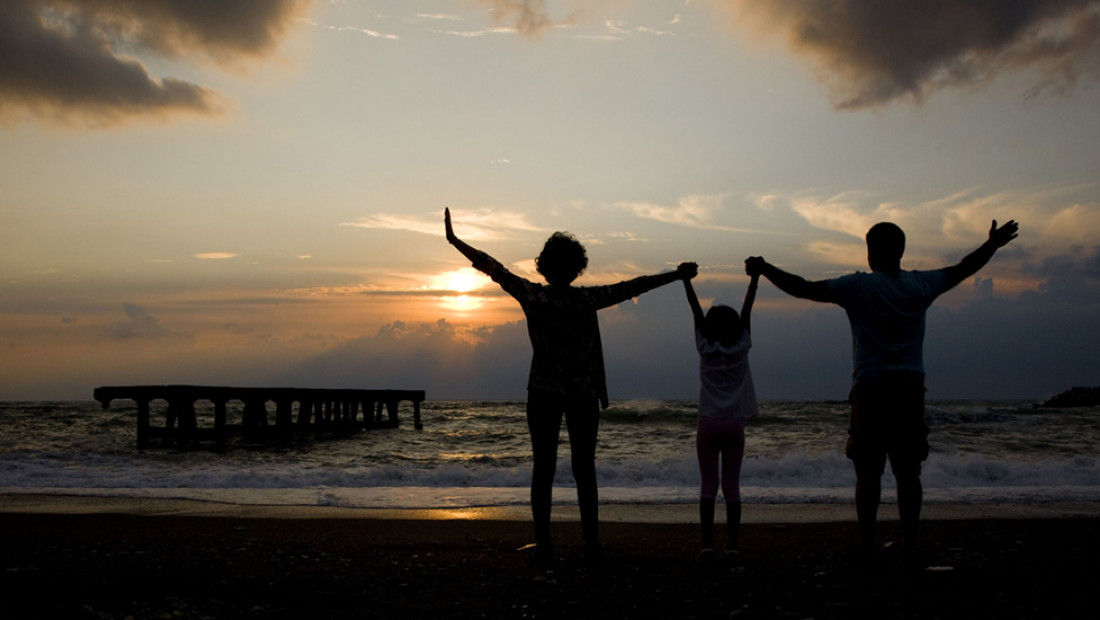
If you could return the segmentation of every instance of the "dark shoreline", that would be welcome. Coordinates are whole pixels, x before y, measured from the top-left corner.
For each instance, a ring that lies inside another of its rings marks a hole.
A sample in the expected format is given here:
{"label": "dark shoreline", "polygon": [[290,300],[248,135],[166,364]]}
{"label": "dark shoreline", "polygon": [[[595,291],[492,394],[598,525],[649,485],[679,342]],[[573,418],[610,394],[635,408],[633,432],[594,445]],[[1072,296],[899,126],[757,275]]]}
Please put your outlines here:
{"label": "dark shoreline", "polygon": [[[873,566],[862,563],[852,549],[855,526],[852,522],[750,523],[742,527],[743,569],[696,565],[697,533],[695,524],[606,522],[601,527],[607,554],[602,564],[590,565],[581,559],[579,524],[572,520],[554,523],[559,555],[551,571],[531,564],[519,547],[530,541],[530,524],[521,520],[450,520],[169,516],[40,513],[0,512],[0,590],[6,594],[6,618],[441,618],[854,618],[991,618],[1084,617],[1093,607],[1094,563],[1100,548],[1100,519],[1093,517],[1050,519],[961,519],[928,521],[923,524],[922,565],[906,566],[896,545],[885,546]],[[880,527],[884,544],[898,536],[896,521],[886,521]]]}

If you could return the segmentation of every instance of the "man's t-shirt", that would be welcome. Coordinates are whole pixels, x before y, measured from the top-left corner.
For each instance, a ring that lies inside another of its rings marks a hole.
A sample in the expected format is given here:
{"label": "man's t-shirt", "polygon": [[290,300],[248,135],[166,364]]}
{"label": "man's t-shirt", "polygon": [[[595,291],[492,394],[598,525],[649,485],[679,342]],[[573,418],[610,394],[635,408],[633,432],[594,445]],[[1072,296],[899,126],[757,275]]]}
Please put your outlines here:
{"label": "man's t-shirt", "polygon": [[899,371],[924,372],[922,348],[925,330],[925,311],[946,288],[947,280],[945,270],[927,271],[876,272],[868,273],[859,272],[827,281],[833,300],[847,311],[853,338],[854,385],[883,373]]}

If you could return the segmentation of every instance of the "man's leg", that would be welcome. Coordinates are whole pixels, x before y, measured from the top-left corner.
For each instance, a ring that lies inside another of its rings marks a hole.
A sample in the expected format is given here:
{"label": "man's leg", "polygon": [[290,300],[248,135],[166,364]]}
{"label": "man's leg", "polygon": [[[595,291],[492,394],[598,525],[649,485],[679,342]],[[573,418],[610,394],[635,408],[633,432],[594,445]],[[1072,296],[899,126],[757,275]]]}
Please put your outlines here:
{"label": "man's leg", "polygon": [[859,529],[860,548],[865,551],[872,551],[875,547],[877,513],[881,498],[881,470],[876,467],[861,466],[857,461],[856,468],[856,504]]}
{"label": "man's leg", "polygon": [[846,449],[846,454],[853,463],[856,475],[856,483],[855,494],[860,546],[864,551],[872,551],[875,547],[877,514],[881,499],[881,477],[884,472],[886,461],[885,449],[880,449],[873,437],[865,428],[861,431],[853,426]]}
{"label": "man's leg", "polygon": [[918,466],[916,470],[904,470],[900,475],[895,467],[894,472],[897,483],[898,508],[903,534],[903,541],[907,551],[911,551],[916,549],[919,522],[922,505],[923,490]]}
{"label": "man's leg", "polygon": [[925,388],[923,375],[912,373],[899,377],[896,390],[898,402],[896,415],[897,425],[893,430],[888,451],[891,468],[897,483],[898,508],[902,529],[905,551],[910,554],[916,551],[918,529],[923,499],[923,490],[920,478],[922,463],[929,455],[928,428],[924,415]]}

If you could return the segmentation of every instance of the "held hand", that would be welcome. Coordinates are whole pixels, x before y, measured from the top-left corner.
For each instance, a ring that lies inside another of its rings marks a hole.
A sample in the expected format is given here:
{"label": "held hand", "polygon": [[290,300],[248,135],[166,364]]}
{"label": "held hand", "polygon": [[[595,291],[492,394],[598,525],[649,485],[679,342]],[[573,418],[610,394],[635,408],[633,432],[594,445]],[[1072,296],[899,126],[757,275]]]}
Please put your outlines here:
{"label": "held hand", "polygon": [[696,263],[692,262],[683,262],[677,267],[677,272],[681,279],[689,280],[695,277],[698,272],[698,267]]}
{"label": "held hand", "polygon": [[757,257],[750,257],[745,260],[745,266],[746,274],[755,277],[760,276],[764,270],[767,264],[763,257],[755,256]]}
{"label": "held hand", "polygon": [[1018,236],[1019,225],[1013,220],[1008,221],[998,229],[996,220],[993,220],[989,234],[989,242],[992,242],[997,249],[1003,247]]}
{"label": "held hand", "polygon": [[456,238],[453,228],[449,208],[445,208],[445,235],[448,242],[453,243]]}

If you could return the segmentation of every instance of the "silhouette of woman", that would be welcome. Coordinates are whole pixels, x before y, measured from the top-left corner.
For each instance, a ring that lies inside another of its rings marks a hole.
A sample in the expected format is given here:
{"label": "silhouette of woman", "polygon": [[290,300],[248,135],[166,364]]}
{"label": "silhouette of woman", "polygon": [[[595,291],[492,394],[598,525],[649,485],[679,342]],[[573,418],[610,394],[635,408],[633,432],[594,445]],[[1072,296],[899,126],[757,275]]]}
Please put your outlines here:
{"label": "silhouette of woman", "polygon": [[495,259],[456,237],[448,208],[445,212],[446,238],[473,264],[517,300],[525,313],[533,354],[528,383],[527,418],[534,460],[531,487],[531,502],[538,560],[552,560],[550,524],[553,485],[561,423],[564,416],[568,432],[587,558],[599,558],[601,551],[598,533],[598,494],[595,465],[595,455],[600,409],[609,406],[597,311],[622,302],[663,285],[696,276],[697,270],[695,263],[681,263],[676,271],[644,276],[609,285],[577,287],[571,284],[587,268],[587,256],[583,245],[567,232],[553,233],[535,262],[538,271],[548,284],[534,283],[512,273]]}

